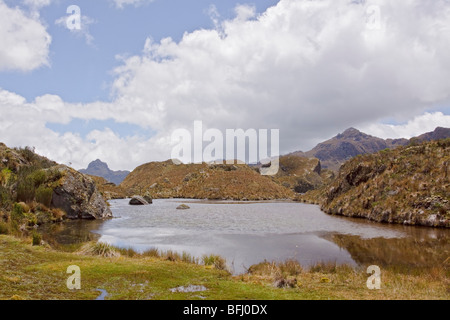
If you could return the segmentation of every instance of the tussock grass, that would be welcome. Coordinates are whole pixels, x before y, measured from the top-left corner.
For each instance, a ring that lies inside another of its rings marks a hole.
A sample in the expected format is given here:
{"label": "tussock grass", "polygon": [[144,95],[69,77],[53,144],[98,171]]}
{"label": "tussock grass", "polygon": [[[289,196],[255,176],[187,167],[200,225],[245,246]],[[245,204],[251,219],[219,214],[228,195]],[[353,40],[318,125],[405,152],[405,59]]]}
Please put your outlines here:
{"label": "tussock grass", "polygon": [[116,248],[106,243],[100,242],[96,242],[98,243],[88,243],[81,247],[81,249],[77,252],[82,255],[98,256],[110,258],[115,257],[120,257],[120,252],[117,251]]}
{"label": "tussock grass", "polygon": [[228,268],[226,264],[226,260],[220,256],[211,254],[212,255],[205,255],[202,257],[202,261],[205,266],[214,266],[216,269],[221,270],[228,270]]}
{"label": "tussock grass", "polygon": [[171,250],[163,251],[156,248],[152,248],[144,251],[143,252],[139,252],[131,248],[121,248],[113,247],[115,251],[119,253],[124,256],[132,258],[157,258],[173,262],[182,262],[192,264],[200,265],[211,266],[219,270],[224,270],[228,271],[225,258],[216,255],[204,255],[201,259],[190,254],[186,252],[181,252],[181,253]]}

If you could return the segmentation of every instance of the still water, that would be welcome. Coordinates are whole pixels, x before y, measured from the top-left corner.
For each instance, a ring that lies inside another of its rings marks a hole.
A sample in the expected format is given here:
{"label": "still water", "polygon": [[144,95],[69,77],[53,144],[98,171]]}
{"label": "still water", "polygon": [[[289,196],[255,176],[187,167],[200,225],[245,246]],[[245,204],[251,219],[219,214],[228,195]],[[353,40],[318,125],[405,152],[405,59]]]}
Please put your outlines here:
{"label": "still water", "polygon": [[[218,254],[225,258],[230,269],[236,274],[242,273],[253,264],[263,261],[282,261],[288,259],[297,259],[304,267],[319,262],[332,262],[356,265],[362,264],[424,266],[443,263],[450,254],[450,230],[380,224],[360,219],[330,216],[320,211],[318,206],[292,202],[220,202],[173,199],[161,199],[148,206],[130,206],[127,199],[110,201],[113,214],[115,218],[104,222],[73,222],[54,234],[62,241],[70,242],[71,237],[86,240],[92,237],[115,246],[143,251],[153,248],[189,253],[197,258],[205,254]],[[175,209],[181,203],[189,204],[190,210]]]}

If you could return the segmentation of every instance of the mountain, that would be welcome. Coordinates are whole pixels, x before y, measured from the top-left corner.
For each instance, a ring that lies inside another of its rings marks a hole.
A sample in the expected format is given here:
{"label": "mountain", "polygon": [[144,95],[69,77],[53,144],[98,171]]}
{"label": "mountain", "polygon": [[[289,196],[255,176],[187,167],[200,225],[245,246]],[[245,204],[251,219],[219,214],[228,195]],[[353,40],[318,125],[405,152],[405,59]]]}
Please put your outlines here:
{"label": "mountain", "polygon": [[364,218],[379,222],[396,223],[408,225],[420,225],[438,227],[450,227],[450,139],[446,139],[399,147],[395,149],[387,149],[374,154],[360,155],[348,161],[340,168],[338,177],[330,184],[320,189],[311,191],[300,197],[299,200],[320,204],[322,210],[330,214]]}
{"label": "mountain", "polygon": [[320,160],[323,168],[325,168],[337,171],[344,162],[358,155],[363,154],[373,153],[387,148],[391,148],[407,144],[409,140],[403,139],[394,140],[390,139],[386,140],[363,133],[354,128],[350,128],[330,139],[319,144],[311,150],[307,152],[299,154],[308,157],[314,157]]}
{"label": "mountain", "polygon": [[421,135],[417,137],[411,139],[411,141],[416,141],[420,142],[436,140],[450,138],[450,128],[437,127],[433,132],[429,132]]}
{"label": "mountain", "polygon": [[245,164],[228,165],[214,164],[174,164],[171,159],[164,162],[151,162],[138,167],[130,173],[120,185],[128,194],[147,195],[153,198],[181,198],[243,200],[264,200],[293,198],[294,192],[282,186],[272,177],[260,175],[257,168],[253,169]]}
{"label": "mountain", "polygon": [[128,171],[114,171],[109,169],[108,164],[98,159],[89,164],[87,169],[82,169],[78,171],[84,174],[89,174],[89,175],[102,177],[111,182],[118,185],[123,181],[130,172]]}
{"label": "mountain", "polygon": [[407,145],[413,142],[421,142],[442,139],[450,137],[450,129],[438,127],[433,131],[411,139],[383,139],[366,134],[354,128],[350,128],[330,139],[319,144],[311,150],[307,152],[295,152],[291,154],[310,158],[318,158],[321,162],[322,168],[337,171],[344,162],[358,155],[374,153],[386,149],[390,149]]}

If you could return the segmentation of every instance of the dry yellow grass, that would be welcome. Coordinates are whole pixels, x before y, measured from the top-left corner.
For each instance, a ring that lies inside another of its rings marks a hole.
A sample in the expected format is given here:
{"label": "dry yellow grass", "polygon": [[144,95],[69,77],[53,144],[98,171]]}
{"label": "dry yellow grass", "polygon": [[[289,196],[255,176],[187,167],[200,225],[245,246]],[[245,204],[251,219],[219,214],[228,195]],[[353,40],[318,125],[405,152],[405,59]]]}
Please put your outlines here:
{"label": "dry yellow grass", "polygon": [[273,181],[273,177],[263,176],[255,170],[244,164],[228,165],[188,164],[175,165],[169,160],[164,162],[154,162],[145,164],[137,168],[124,180],[120,186],[127,190],[129,194],[148,194],[154,198],[184,198],[207,199],[248,200],[267,200],[292,198],[293,192]]}

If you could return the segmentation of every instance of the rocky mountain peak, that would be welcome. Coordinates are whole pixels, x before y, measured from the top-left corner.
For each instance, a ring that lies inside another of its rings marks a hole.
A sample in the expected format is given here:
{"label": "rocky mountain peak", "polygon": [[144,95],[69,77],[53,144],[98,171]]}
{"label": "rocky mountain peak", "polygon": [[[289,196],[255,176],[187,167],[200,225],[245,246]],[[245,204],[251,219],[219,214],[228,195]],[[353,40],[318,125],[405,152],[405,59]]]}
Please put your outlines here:
{"label": "rocky mountain peak", "polygon": [[87,169],[83,169],[79,170],[79,172],[90,175],[102,177],[111,182],[117,185],[121,183],[130,172],[128,171],[114,171],[110,169],[107,163],[100,160],[101,159],[97,159],[88,164]]}

